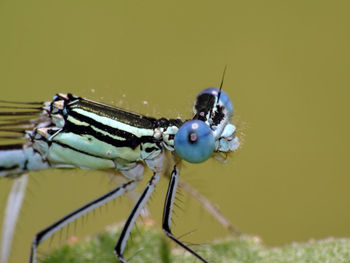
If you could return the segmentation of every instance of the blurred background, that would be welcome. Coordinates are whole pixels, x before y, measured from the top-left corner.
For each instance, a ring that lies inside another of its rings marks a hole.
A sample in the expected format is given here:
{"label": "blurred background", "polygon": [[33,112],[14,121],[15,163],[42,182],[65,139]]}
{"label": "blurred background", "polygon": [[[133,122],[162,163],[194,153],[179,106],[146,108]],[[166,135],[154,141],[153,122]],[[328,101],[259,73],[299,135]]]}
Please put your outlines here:
{"label": "blurred background", "polygon": [[[223,69],[227,65],[224,89],[233,102],[235,110],[234,118],[242,144],[239,150],[231,155],[227,163],[210,160],[201,164],[185,164],[182,168],[181,177],[220,208],[221,212],[244,233],[258,235],[266,245],[273,246],[328,237],[350,237],[349,187],[350,183],[349,150],[350,143],[349,100],[350,68],[349,1],[343,1],[147,1],[37,1],[1,0],[0,5],[0,99],[27,101],[49,101],[54,94],[67,92],[156,117],[174,117],[191,118],[193,99],[203,88],[219,85]],[[31,172],[28,190],[15,235],[10,262],[27,262],[32,238],[37,232],[62,216],[114,187],[103,173],[74,170]],[[44,254],[54,247],[65,242],[70,235],[77,235],[80,239],[102,231],[106,225],[125,220],[132,206],[126,197],[77,222],[77,226],[63,231],[41,246],[39,251]],[[184,239],[194,242],[204,243],[230,234],[207,213],[196,201],[184,194],[183,212],[175,219],[175,232],[179,235],[191,231],[195,232]],[[163,178],[150,204],[152,215],[159,230],[167,180]],[[0,180],[0,223],[2,222],[6,199],[13,181],[5,178]],[[144,182],[152,174],[148,170]]]}

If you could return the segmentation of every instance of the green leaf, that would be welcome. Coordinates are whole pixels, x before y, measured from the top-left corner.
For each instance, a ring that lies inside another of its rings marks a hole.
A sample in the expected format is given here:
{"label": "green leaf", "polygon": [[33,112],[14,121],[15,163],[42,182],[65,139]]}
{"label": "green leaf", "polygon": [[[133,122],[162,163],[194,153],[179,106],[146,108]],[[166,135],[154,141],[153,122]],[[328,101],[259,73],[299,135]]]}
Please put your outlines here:
{"label": "green leaf", "polygon": [[[202,256],[211,262],[244,263],[303,263],[350,262],[350,239],[328,239],[303,243],[294,243],[290,245],[279,247],[269,248],[264,245],[258,237],[250,236],[242,236],[238,238],[229,238],[204,245],[194,247]],[[126,259],[133,263],[157,262],[161,263],[190,262],[197,262],[194,257],[168,240],[164,234],[145,227],[139,229],[129,240],[124,254]],[[92,262],[105,263],[113,263],[118,262],[114,254],[113,250],[120,233],[120,229],[116,229],[99,235],[81,243],[67,244],[54,251],[47,257],[40,262],[45,263],[88,263]]]}

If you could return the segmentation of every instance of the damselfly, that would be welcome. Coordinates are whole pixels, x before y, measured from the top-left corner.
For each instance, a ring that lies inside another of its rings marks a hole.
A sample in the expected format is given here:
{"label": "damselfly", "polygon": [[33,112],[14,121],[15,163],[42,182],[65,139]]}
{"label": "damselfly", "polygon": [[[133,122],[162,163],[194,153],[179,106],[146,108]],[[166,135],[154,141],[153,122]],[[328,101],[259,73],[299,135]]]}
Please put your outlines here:
{"label": "damselfly", "polygon": [[[119,171],[129,180],[113,190],[66,215],[37,234],[32,243],[29,263],[36,263],[36,253],[38,245],[68,224],[79,217],[134,188],[141,181],[145,166],[152,170],[153,174],[128,217],[114,249],[117,258],[122,262],[128,262],[124,259],[123,254],[131,229],[158,182],[163,171],[164,160],[167,153],[174,163],[164,204],[162,228],[168,237],[202,262],[209,262],[186,244],[173,235],[171,227],[172,210],[177,187],[182,184],[185,190],[195,195],[198,194],[179,180],[178,164],[183,159],[192,163],[200,163],[213,156],[222,159],[222,155],[236,150],[240,144],[235,133],[236,127],[231,122],[233,107],[228,95],[222,89],[222,81],[219,89],[211,87],[200,92],[195,100],[194,107],[194,117],[190,120],[160,118],[156,119],[78,97],[71,94],[58,94],[49,102],[24,103],[1,101],[2,107],[14,111],[0,113],[1,118],[0,129],[3,138],[18,138],[24,140],[24,143],[0,145],[0,177],[17,177],[31,171],[55,168],[77,168],[109,171]],[[213,206],[199,195],[200,201],[210,209],[215,210]],[[228,227],[229,223],[217,212],[216,217]],[[21,197],[13,203],[20,203]],[[16,209],[12,206],[8,213]],[[8,241],[3,239],[3,245]]]}

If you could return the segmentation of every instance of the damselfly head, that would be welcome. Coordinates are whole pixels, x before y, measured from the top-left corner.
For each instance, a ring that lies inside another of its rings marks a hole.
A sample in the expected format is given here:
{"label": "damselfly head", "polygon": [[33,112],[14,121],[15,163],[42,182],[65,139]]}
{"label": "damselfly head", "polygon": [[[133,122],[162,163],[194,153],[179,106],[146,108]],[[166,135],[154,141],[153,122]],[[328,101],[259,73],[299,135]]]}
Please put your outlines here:
{"label": "damselfly head", "polygon": [[240,144],[235,134],[236,126],[230,123],[233,115],[233,105],[227,94],[221,89],[213,88],[209,88],[200,92],[195,100],[194,111],[194,116],[193,120],[187,122],[181,126],[175,137],[175,149],[178,155],[188,162],[197,163],[202,162],[211,157],[214,152],[230,152],[236,150]]}

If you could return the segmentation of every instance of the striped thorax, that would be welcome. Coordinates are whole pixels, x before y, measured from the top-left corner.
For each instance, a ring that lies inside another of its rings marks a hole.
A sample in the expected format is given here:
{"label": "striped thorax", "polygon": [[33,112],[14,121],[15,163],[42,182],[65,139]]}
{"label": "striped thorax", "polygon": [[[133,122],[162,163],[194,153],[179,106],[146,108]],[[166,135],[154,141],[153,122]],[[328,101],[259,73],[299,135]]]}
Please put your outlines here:
{"label": "striped thorax", "polygon": [[52,102],[46,105],[43,114],[49,116],[52,121],[43,127],[38,128],[33,131],[32,138],[33,148],[39,152],[51,167],[72,167],[90,169],[109,169],[128,170],[136,166],[138,162],[143,162],[157,158],[162,152],[164,147],[170,150],[173,146],[173,139],[177,130],[182,124],[181,119],[171,120],[163,118],[159,120],[130,112],[68,94],[60,94],[55,96]]}

